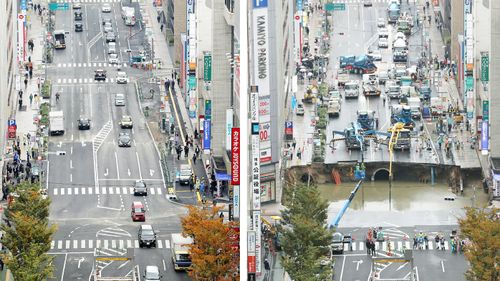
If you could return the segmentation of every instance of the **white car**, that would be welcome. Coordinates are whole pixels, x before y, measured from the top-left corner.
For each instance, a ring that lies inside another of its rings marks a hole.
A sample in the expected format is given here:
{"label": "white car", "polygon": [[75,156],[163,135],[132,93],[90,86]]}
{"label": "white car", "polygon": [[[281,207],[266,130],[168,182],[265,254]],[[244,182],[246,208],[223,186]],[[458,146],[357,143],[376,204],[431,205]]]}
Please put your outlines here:
{"label": "white car", "polygon": [[112,64],[119,64],[120,62],[118,56],[118,54],[114,53],[113,53],[109,55],[109,63]]}
{"label": "white car", "polygon": [[388,38],[389,36],[389,32],[387,28],[381,28],[378,30],[378,34],[379,38]]}
{"label": "white car", "polygon": [[103,4],[102,5],[102,9],[100,10],[104,13],[110,13],[111,11],[111,5],[107,3]]}
{"label": "white car", "polygon": [[382,59],[382,55],[380,51],[376,50],[377,51],[373,51],[367,54],[368,58],[369,57],[374,61],[381,61]]}
{"label": "white car", "polygon": [[106,22],[104,25],[104,31],[105,33],[112,32],[113,32],[113,27],[111,22]]}
{"label": "white car", "polygon": [[117,75],[116,80],[118,84],[124,84],[128,83],[129,80],[128,79],[126,72],[121,71],[117,73]]}
{"label": "white car", "polygon": [[378,45],[379,48],[388,48],[388,42],[387,38],[379,38]]}
{"label": "white car", "polygon": [[383,18],[378,18],[377,23],[377,27],[381,28],[386,26],[386,20]]}

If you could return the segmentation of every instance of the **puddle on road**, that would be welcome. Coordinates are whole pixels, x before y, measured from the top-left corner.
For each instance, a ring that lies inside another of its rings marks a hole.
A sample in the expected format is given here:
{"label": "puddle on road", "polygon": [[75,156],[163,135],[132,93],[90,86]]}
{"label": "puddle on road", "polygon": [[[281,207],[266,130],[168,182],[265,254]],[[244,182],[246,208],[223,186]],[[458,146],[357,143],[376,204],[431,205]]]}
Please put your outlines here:
{"label": "puddle on road", "polygon": [[[465,188],[463,196],[456,196],[443,184],[429,185],[406,181],[397,181],[392,183],[392,211],[420,211],[425,210],[432,211],[456,209],[460,209],[466,206],[472,206],[474,192],[471,188]],[[389,185],[388,181],[377,181],[373,182],[365,182],[359,190],[350,206],[350,209],[370,211],[382,211],[389,210]],[[354,187],[356,183],[342,183],[341,185],[329,184],[320,184],[318,186],[324,198],[330,202],[330,208],[336,209],[340,209]],[[476,188],[475,197],[475,207],[483,207],[487,206],[488,200],[488,195],[480,188]],[[443,199],[450,196],[456,197],[455,201],[447,201]]]}

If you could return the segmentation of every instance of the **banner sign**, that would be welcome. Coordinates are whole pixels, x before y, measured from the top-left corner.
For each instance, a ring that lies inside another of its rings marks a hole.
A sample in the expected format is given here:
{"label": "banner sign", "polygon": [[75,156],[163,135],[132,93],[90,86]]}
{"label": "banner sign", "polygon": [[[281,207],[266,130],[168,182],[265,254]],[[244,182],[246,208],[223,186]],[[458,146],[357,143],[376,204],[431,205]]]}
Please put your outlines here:
{"label": "banner sign", "polygon": [[225,141],[226,145],[226,150],[231,150],[231,141],[232,141],[231,137],[233,125],[233,116],[234,114],[233,109],[227,109],[226,112],[226,137]]}
{"label": "banner sign", "polygon": [[487,153],[489,145],[489,128],[488,124],[489,122],[485,120],[484,119],[482,123],[481,140],[481,147],[484,155],[484,151],[485,152]]}
{"label": "banner sign", "polygon": [[25,30],[24,26],[26,18],[26,14],[21,13],[19,14],[18,15],[18,32],[17,30],[18,38],[18,46],[17,50],[18,52],[17,56],[18,58],[18,62],[24,62],[25,60]]}
{"label": "banner sign", "polygon": [[252,221],[253,229],[256,233],[255,238],[255,265],[256,269],[255,272],[256,272],[258,276],[261,272],[261,258],[262,256],[261,251],[262,253],[261,244],[261,211],[260,210],[256,211],[253,211],[252,217],[253,217]]}
{"label": "banner sign", "polygon": [[240,129],[238,128],[232,128],[231,133],[231,140],[232,138],[231,145],[231,184],[234,185],[240,185]]}
{"label": "banner sign", "polygon": [[204,56],[204,82],[210,82],[212,79],[212,57],[210,53],[205,53]]}
{"label": "banner sign", "polygon": [[248,273],[255,273],[256,271],[255,255],[256,245],[256,232],[254,231],[248,231],[247,237],[248,241],[248,256],[247,261]]}
{"label": "banner sign", "polygon": [[210,118],[211,120],[211,111],[212,107],[211,104],[211,100],[206,100],[205,103],[205,119],[209,120]]}
{"label": "banner sign", "polygon": [[233,188],[233,209],[234,207],[233,213],[233,217],[235,218],[239,218],[240,210],[240,189],[239,185],[235,185]]}
{"label": "banner sign", "polygon": [[210,150],[211,146],[211,121],[209,120],[204,120],[203,140],[203,146],[204,150]]}
{"label": "banner sign", "polygon": [[488,121],[489,121],[489,102],[488,100],[484,100],[483,103],[483,120]]}
{"label": "banner sign", "polygon": [[481,81],[484,82],[488,82],[489,80],[489,54],[487,53],[483,53],[481,56]]}

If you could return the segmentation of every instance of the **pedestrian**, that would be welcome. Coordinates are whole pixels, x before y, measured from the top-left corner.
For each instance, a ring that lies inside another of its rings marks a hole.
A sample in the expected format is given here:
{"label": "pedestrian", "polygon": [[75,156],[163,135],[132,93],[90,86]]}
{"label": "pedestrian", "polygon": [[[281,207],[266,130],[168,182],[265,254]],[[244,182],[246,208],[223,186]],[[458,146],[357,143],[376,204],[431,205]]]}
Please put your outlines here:
{"label": "pedestrian", "polygon": [[193,192],[194,190],[194,182],[192,179],[189,184],[190,188],[190,191]]}
{"label": "pedestrian", "polygon": [[195,129],[194,134],[194,139],[198,139],[198,134],[199,134],[197,129]]}
{"label": "pedestrian", "polygon": [[25,88],[26,90],[27,88],[28,80],[26,76],[24,80]]}
{"label": "pedestrian", "polygon": [[33,76],[33,70],[31,67],[29,70],[29,79],[31,80]]}
{"label": "pedestrian", "polygon": [[418,240],[416,234],[413,239],[413,249],[417,249],[418,245]]}
{"label": "pedestrian", "polygon": [[33,100],[33,95],[31,92],[29,97],[30,105],[31,108]]}
{"label": "pedestrian", "polygon": [[370,239],[367,237],[365,241],[365,245],[367,250],[367,255],[370,255],[371,254]]}
{"label": "pedestrian", "polygon": [[162,24],[161,23],[160,28],[161,32],[163,32],[164,25]]}
{"label": "pedestrian", "polygon": [[159,24],[161,19],[160,15],[157,15],[157,20]]}
{"label": "pedestrian", "polygon": [[187,158],[189,153],[189,146],[186,144],[184,148],[185,157]]}
{"label": "pedestrian", "polygon": [[23,91],[21,90],[19,90],[18,94],[20,99],[22,99],[23,95]]}
{"label": "pedestrian", "polygon": [[376,250],[375,243],[372,239],[370,242],[370,245],[371,255],[374,256],[376,255]]}
{"label": "pedestrian", "polygon": [[166,79],[165,84],[165,90],[168,91],[170,87],[170,80],[168,79]]}
{"label": "pedestrian", "polygon": [[40,78],[37,78],[37,84],[38,90],[40,90],[40,86],[41,82]]}
{"label": "pedestrian", "polygon": [[440,237],[440,248],[441,250],[445,250],[445,241],[444,237]]}
{"label": "pedestrian", "polygon": [[270,264],[267,258],[265,258],[264,263],[265,270],[269,271],[270,269]]}
{"label": "pedestrian", "polygon": [[23,105],[23,100],[21,99],[19,99],[19,110],[21,110]]}
{"label": "pedestrian", "polygon": [[192,159],[193,159],[193,163],[196,164],[197,156],[196,152],[195,154],[194,152]]}

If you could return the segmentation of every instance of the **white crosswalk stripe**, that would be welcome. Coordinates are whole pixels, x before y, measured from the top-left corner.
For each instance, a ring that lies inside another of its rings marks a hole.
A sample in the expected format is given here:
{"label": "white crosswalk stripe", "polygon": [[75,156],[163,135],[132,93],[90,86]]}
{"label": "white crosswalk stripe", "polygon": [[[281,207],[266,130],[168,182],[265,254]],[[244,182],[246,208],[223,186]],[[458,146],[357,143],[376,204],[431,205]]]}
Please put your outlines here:
{"label": "white crosswalk stripe", "polygon": [[70,249],[71,241],[69,240],[64,241],[67,243],[65,243],[66,245],[65,249]]}
{"label": "white crosswalk stripe", "polygon": [[150,194],[153,195],[155,194],[155,189],[154,188],[150,188]]}
{"label": "white crosswalk stripe", "polygon": [[133,194],[134,193],[134,189],[135,188],[131,187],[129,189],[129,194]]}
{"label": "white crosswalk stripe", "polygon": [[[58,196],[84,196],[97,194],[110,195],[121,195],[119,194],[127,195],[131,195],[134,191],[134,187],[114,186],[109,187],[68,187],[54,188],[50,189],[51,195]],[[148,189],[150,195],[158,195],[156,196],[162,195],[162,187],[152,187]]]}
{"label": "white crosswalk stripe", "polygon": [[162,194],[162,191],[160,187],[158,187],[157,190],[157,194],[160,195]]}
{"label": "white crosswalk stripe", "polygon": [[109,194],[114,194],[114,190],[113,187],[109,187]]}
{"label": "white crosswalk stripe", "polygon": [[59,240],[57,246],[58,249],[62,249],[63,243],[63,241],[61,240]]}
{"label": "white crosswalk stripe", "polygon": [[122,193],[124,194],[128,194],[128,188],[126,187],[122,187]]}
{"label": "white crosswalk stripe", "polygon": [[[110,255],[111,254],[123,254],[123,250],[129,248],[139,248],[139,242],[137,239],[133,240],[116,240],[112,239],[110,240],[106,239],[102,240],[98,239],[99,240],[86,240],[80,239],[82,240],[73,239],[75,240],[55,240],[51,241],[51,250],[63,250],[94,249],[94,245],[103,253]],[[170,240],[166,239],[162,240],[157,240],[157,244],[156,248],[161,249],[171,249],[171,244]]]}
{"label": "white crosswalk stripe", "polygon": [[55,241],[52,241],[51,244],[51,249],[54,249],[55,245]]}

